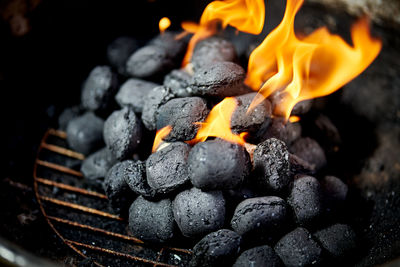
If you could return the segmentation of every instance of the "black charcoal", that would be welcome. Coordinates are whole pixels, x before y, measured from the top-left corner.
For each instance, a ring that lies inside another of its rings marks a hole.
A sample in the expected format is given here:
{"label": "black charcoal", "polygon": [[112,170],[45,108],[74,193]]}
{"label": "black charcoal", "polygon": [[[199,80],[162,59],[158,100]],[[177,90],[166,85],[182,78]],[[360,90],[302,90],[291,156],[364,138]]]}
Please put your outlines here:
{"label": "black charcoal", "polygon": [[152,89],[148,94],[144,100],[144,104],[141,118],[142,118],[143,123],[147,129],[152,131],[156,129],[156,120],[158,113],[159,107],[167,102],[171,99],[175,97],[170,88],[163,86],[159,86]]}
{"label": "black charcoal", "polygon": [[315,166],[311,164],[297,156],[293,154],[289,154],[289,160],[291,173],[292,175],[299,174],[313,175],[315,172]]}
{"label": "black charcoal", "polygon": [[173,69],[175,65],[172,59],[170,58],[166,49],[162,47],[153,45],[147,45],[137,50],[131,55],[127,61],[126,66],[126,70],[128,74],[134,77],[146,79],[158,79]]}
{"label": "black charcoal", "polygon": [[270,138],[259,144],[257,146],[254,151],[253,157],[255,174],[256,183],[263,189],[272,191],[276,192],[280,192],[286,189],[289,184],[292,180],[290,173],[289,154],[285,143],[279,140],[274,138]]}
{"label": "black charcoal", "polygon": [[128,160],[129,163],[126,164],[125,175],[124,174],[125,181],[133,192],[146,198],[151,200],[155,198],[157,194],[156,194],[155,190],[151,188],[148,184],[146,177],[146,163],[141,161]]}
{"label": "black charcoal", "polygon": [[171,200],[165,199],[158,201],[150,201],[145,199],[140,195],[132,204],[129,210],[129,229],[134,236],[144,241],[155,243],[164,243],[171,239],[174,235],[174,220]]}
{"label": "black charcoal", "polygon": [[349,253],[355,249],[356,245],[356,234],[350,226],[343,224],[335,224],[319,231],[313,234],[315,237],[326,251],[328,251],[329,255],[335,259],[339,259],[349,255]]}
{"label": "black charcoal", "polygon": [[202,239],[194,246],[192,259],[189,266],[196,267],[210,267],[229,266],[233,263],[234,259],[240,250],[241,238],[238,234],[230,230],[226,229],[222,229],[215,232],[209,234]]}
{"label": "black charcoal", "polygon": [[314,140],[310,138],[306,137],[304,138],[300,138],[293,143],[290,148],[290,151],[304,160],[315,166],[315,170],[319,170],[326,165],[326,159],[325,154],[323,150],[319,144]]}
{"label": "black charcoal", "polygon": [[266,245],[260,246],[249,249],[243,252],[236,260],[232,267],[278,267],[283,266],[283,263],[272,248]]}
{"label": "black charcoal", "polygon": [[243,186],[236,189],[226,190],[224,192],[224,196],[226,200],[227,206],[232,207],[234,210],[238,204],[243,201],[250,198],[254,198],[258,196],[256,192],[252,189],[246,186]]}
{"label": "black charcoal", "polygon": [[334,176],[325,176],[321,181],[322,190],[323,190],[326,201],[329,206],[337,207],[343,205],[347,197],[348,191],[348,187],[343,181],[338,178]]}
{"label": "black charcoal", "polygon": [[217,62],[223,62],[228,61],[233,62],[237,61],[237,57],[234,45],[230,42],[224,39],[217,37],[211,37],[199,42],[196,46],[194,50],[192,55],[191,62],[195,71],[207,65]]}
{"label": "black charcoal", "polygon": [[314,223],[320,216],[322,212],[322,198],[321,187],[317,179],[313,177],[309,176],[303,176],[294,180],[292,189],[288,198],[288,203],[292,208],[297,222],[302,225],[308,225]]}
{"label": "black charcoal", "polygon": [[177,38],[175,37],[179,34],[174,32],[167,31],[163,33],[152,39],[149,43],[149,45],[152,45],[163,48],[167,53],[168,57],[172,59],[176,64],[177,67],[180,64],[183,57],[186,51],[187,43],[186,38]]}
{"label": "black charcoal", "polygon": [[220,139],[210,140],[212,141],[200,142],[193,147],[189,155],[188,162],[188,170],[191,182],[196,187],[204,190],[225,189],[232,189],[241,185],[245,178],[249,175],[251,166],[250,157],[243,146]]}
{"label": "black charcoal", "polygon": [[265,197],[260,197],[247,199],[241,202],[236,208],[231,221],[231,226],[236,233],[243,235],[252,239],[268,238],[276,235],[281,232],[288,218],[288,214],[287,205],[283,199],[275,196],[267,196]]}
{"label": "black charcoal", "polygon": [[58,125],[59,129],[65,131],[69,122],[70,121],[75,118],[81,115],[83,111],[83,109],[79,106],[75,106],[64,109],[63,112],[59,115],[58,120]]}
{"label": "black charcoal", "polygon": [[132,192],[126,182],[124,177],[126,168],[130,161],[122,161],[124,162],[119,162],[114,165],[108,172],[105,177],[103,184],[104,190],[110,202],[111,206],[115,211],[119,213],[123,211],[128,208],[131,203],[136,196],[136,194]]}
{"label": "black charcoal", "polygon": [[183,70],[177,69],[178,70],[173,70],[168,74],[165,76],[164,80],[163,85],[170,88],[174,95],[178,97],[186,97],[191,96],[192,92],[192,90],[189,86],[192,76],[187,72]]}
{"label": "black charcoal", "polygon": [[126,159],[131,156],[141,141],[142,129],[141,123],[133,111],[131,107],[126,107],[120,110],[115,111],[109,116],[104,124],[104,140],[107,146],[118,160]]}
{"label": "black charcoal", "polygon": [[244,85],[245,73],[244,69],[240,66],[234,63],[230,62],[216,62],[198,69],[194,74],[191,82],[190,87],[193,91],[193,94],[207,96],[217,97],[221,98],[226,97],[239,95],[251,92],[251,91],[248,87]]}
{"label": "black charcoal", "polygon": [[159,85],[154,83],[138,79],[132,78],[126,81],[120,88],[118,92],[115,97],[116,101],[122,108],[126,106],[131,106],[135,113],[142,113],[143,108],[144,104],[144,100],[151,90]]}
{"label": "black charcoal", "polygon": [[166,194],[176,191],[189,182],[187,166],[187,160],[190,150],[190,146],[182,142],[175,142],[162,149],[150,155],[146,162],[146,173],[148,184],[152,188],[158,192]]}
{"label": "black charcoal", "polygon": [[106,66],[96,66],[90,73],[83,86],[81,97],[82,106],[88,110],[97,111],[102,111],[108,109],[112,104],[113,98],[117,90],[117,79],[115,74],[111,71],[110,67]]}
{"label": "black charcoal", "polygon": [[231,128],[235,133],[246,132],[255,132],[265,125],[268,125],[270,121],[272,111],[270,102],[266,99],[258,105],[250,112],[248,114],[248,109],[253,100],[258,93],[254,92],[235,97],[237,102],[237,106],[235,110],[232,115],[231,122]]}
{"label": "black charcoal", "polygon": [[139,45],[137,41],[133,37],[123,36],[114,40],[107,48],[107,58],[110,64],[117,69],[118,73],[122,75],[126,75],[126,62],[129,57],[134,51],[138,49]]}
{"label": "black charcoal", "polygon": [[104,121],[95,115],[91,112],[87,112],[80,116],[73,119],[68,123],[66,131],[67,133],[67,141],[69,146],[74,150],[81,153],[87,155],[95,151],[100,148],[103,144],[103,134],[102,136]]}
{"label": "black charcoal", "polygon": [[199,97],[186,97],[180,98],[172,99],[160,107],[157,112],[156,124],[158,130],[168,125],[172,127],[171,132],[165,137],[162,139],[168,142],[190,140],[194,138],[200,126],[195,122],[203,122],[207,116],[209,112],[206,101]]}
{"label": "black charcoal", "polygon": [[291,114],[292,115],[302,115],[307,113],[311,108],[313,104],[313,99],[308,99],[310,100],[305,100],[297,103],[293,108]]}
{"label": "black charcoal", "polygon": [[271,138],[275,138],[281,140],[287,144],[287,145],[291,145],[294,141],[301,137],[302,129],[301,125],[297,122],[295,123],[285,122],[285,119],[280,117],[276,117],[271,120],[271,122],[266,129],[265,131],[263,128],[259,134],[261,136],[261,140],[265,140]]}
{"label": "black charcoal", "polygon": [[173,202],[173,207],[174,217],[177,224],[183,235],[189,237],[197,237],[220,229],[224,225],[225,217],[225,201],[221,191],[216,191],[204,192],[196,188],[191,188],[193,189],[183,191],[176,196]]}
{"label": "black charcoal", "polygon": [[318,243],[312,239],[312,235],[304,228],[299,227],[287,234],[278,241],[274,248],[276,252],[286,266],[291,267],[296,267],[316,265],[317,267],[321,262],[322,258],[321,257],[322,250]]}
{"label": "black charcoal", "polygon": [[104,146],[104,148],[97,151],[86,158],[82,163],[81,167],[81,171],[86,179],[95,179],[104,178],[110,168],[116,163],[116,159],[108,148]]}

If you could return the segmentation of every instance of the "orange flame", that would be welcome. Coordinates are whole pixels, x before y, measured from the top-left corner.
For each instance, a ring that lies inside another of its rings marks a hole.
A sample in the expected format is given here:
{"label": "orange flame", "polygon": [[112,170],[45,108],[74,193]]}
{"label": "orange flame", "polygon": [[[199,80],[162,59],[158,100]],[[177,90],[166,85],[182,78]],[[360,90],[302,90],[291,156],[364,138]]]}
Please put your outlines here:
{"label": "orange flame", "polygon": [[172,127],[168,125],[157,131],[154,141],[152,149],[152,153],[153,153],[157,150],[161,143],[163,138],[165,137],[171,132],[172,128]]}
{"label": "orange flame", "polygon": [[319,28],[307,37],[299,39],[294,32],[294,19],[304,0],[288,0],[284,17],[280,25],[267,36],[260,46],[253,51],[249,59],[248,72],[246,84],[259,92],[248,109],[252,109],[273,93],[279,93],[282,99],[275,109],[273,114],[283,116],[288,119],[295,104],[301,101],[327,95],[332,93],[353,79],[369,66],[379,53],[382,45],[381,41],[371,37],[369,30],[368,22],[366,18],[361,19],[352,26],[351,33],[353,46],[348,45],[339,35],[330,34],[326,28]]}
{"label": "orange flame", "polygon": [[160,19],[159,24],[159,29],[161,34],[163,34],[164,33],[166,29],[170,27],[171,23],[170,19],[168,17],[164,17]]}
{"label": "orange flame", "polygon": [[201,126],[197,133],[196,137],[187,142],[192,145],[201,142],[205,141],[209,137],[216,137],[224,139],[230,142],[239,144],[244,145],[245,143],[244,138],[247,133],[242,133],[239,135],[232,133],[230,126],[231,117],[237,105],[236,100],[232,97],[228,97],[213,107],[204,123],[199,123]]}
{"label": "orange flame", "polygon": [[190,61],[194,47],[199,41],[211,36],[217,31],[218,22],[221,22],[222,29],[230,25],[241,31],[253,34],[259,34],[262,30],[265,17],[265,9],[264,0],[224,0],[222,1],[214,1],[207,5],[201,17],[199,25],[193,23],[187,22],[182,23],[182,28],[186,31],[194,34],[189,43],[187,51],[182,64],[184,66]]}

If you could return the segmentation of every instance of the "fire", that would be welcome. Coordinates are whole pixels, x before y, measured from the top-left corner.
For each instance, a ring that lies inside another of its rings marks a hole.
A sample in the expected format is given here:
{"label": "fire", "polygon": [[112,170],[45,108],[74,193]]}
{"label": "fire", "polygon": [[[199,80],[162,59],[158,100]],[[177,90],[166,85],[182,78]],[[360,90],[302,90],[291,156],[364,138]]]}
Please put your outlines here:
{"label": "fire", "polygon": [[197,42],[213,35],[217,30],[218,23],[221,23],[222,28],[225,28],[230,25],[241,31],[253,34],[259,34],[262,30],[265,17],[265,9],[264,0],[225,0],[221,1],[214,1],[207,5],[201,17],[199,25],[193,23],[187,22],[182,23],[182,28],[186,31],[194,34],[189,43],[188,49],[184,58],[182,66],[184,66],[190,61],[193,50]]}
{"label": "fire", "polygon": [[236,100],[232,97],[227,97],[222,101],[215,106],[210,112],[205,122],[199,123],[201,126],[197,133],[196,137],[187,143],[193,144],[205,141],[209,137],[216,137],[221,138],[230,142],[239,144],[244,145],[245,143],[244,138],[247,133],[242,133],[239,135],[232,133],[230,126],[231,117],[237,105]]}
{"label": "fire", "polygon": [[294,32],[294,19],[304,0],[288,0],[284,17],[280,25],[271,32],[265,39],[252,53],[249,60],[246,84],[259,92],[250,107],[251,109],[272,94],[279,94],[281,100],[274,110],[274,114],[282,116],[288,119],[295,104],[301,101],[327,95],[332,93],[353,79],[369,66],[379,53],[382,45],[380,40],[372,38],[370,34],[368,22],[366,18],[361,19],[352,26],[351,33],[353,46],[348,45],[340,36],[331,33],[325,28],[318,29],[311,34],[303,38],[297,37]]}
{"label": "fire", "polygon": [[162,35],[164,33],[166,29],[170,27],[171,23],[170,19],[168,17],[164,17],[160,19],[159,24],[159,30]]}
{"label": "fire", "polygon": [[171,132],[172,128],[172,127],[168,125],[157,131],[154,141],[152,149],[153,154],[156,150],[157,150],[161,143],[163,138],[165,137]]}

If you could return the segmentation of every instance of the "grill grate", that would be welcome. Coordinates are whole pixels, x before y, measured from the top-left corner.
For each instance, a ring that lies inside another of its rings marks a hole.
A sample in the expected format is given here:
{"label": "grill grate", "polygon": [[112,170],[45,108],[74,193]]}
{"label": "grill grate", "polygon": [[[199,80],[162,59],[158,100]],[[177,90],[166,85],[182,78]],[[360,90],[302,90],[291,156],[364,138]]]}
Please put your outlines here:
{"label": "grill grate", "polygon": [[87,181],[83,178],[82,173],[78,171],[84,155],[66,148],[66,133],[59,130],[49,129],[45,134],[41,142],[34,168],[34,189],[41,210],[49,225],[62,240],[66,244],[84,258],[91,258],[97,266],[152,266],[186,266],[191,257],[191,251],[187,249],[150,245],[145,243],[139,239],[125,234],[127,230],[127,221],[123,218],[112,213],[108,205],[106,196],[98,183]]}

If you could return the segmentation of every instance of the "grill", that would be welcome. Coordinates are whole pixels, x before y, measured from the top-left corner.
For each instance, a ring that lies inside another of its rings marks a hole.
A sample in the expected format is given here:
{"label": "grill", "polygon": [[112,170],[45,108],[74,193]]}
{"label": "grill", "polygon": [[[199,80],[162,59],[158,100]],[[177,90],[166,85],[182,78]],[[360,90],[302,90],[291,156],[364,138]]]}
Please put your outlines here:
{"label": "grill", "polygon": [[107,197],[99,184],[89,182],[84,179],[82,174],[78,171],[84,155],[68,149],[66,141],[66,133],[58,130],[50,129],[45,133],[40,145],[34,167],[34,189],[41,210],[49,225],[62,240],[67,245],[80,255],[98,266],[116,265],[121,266],[163,266],[186,266],[191,257],[191,251],[187,249],[148,244],[135,237],[126,235],[127,229],[127,221],[118,215],[112,213],[108,205]]}

